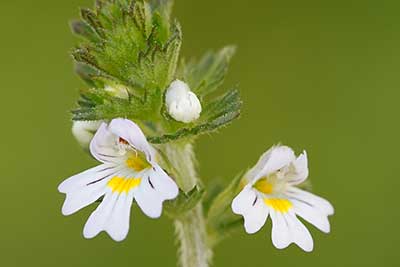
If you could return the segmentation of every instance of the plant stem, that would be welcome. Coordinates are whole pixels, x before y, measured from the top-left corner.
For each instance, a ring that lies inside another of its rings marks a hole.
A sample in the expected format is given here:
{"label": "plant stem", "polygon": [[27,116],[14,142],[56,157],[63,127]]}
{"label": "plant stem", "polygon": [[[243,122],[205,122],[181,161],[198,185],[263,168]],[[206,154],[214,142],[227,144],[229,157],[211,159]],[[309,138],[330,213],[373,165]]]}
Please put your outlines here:
{"label": "plant stem", "polygon": [[[180,218],[175,220],[175,228],[180,246],[178,254],[179,262],[182,267],[208,267],[212,256],[212,252],[207,243],[206,221],[204,217],[201,202],[196,207]],[[166,146],[165,153],[176,171],[175,178],[177,183],[184,192],[188,192],[195,186],[201,183],[197,176],[195,155],[193,151],[193,147],[191,143],[172,143],[167,145]]]}

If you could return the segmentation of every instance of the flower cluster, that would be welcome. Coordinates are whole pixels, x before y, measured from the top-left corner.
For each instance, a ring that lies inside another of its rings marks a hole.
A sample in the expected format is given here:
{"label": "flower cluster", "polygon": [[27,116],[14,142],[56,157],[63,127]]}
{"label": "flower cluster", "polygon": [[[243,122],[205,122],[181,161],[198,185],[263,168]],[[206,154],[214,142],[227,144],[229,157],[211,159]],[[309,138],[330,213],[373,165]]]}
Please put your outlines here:
{"label": "flower cluster", "polygon": [[[171,177],[157,164],[157,152],[147,141],[141,129],[132,121],[125,119],[114,119],[108,124],[102,123],[90,143],[90,153],[102,164],[82,173],[73,176],[63,182],[59,187],[59,191],[67,195],[62,210],[63,215],[69,215],[94,202],[104,195],[103,201],[88,219],[83,233],[86,238],[92,238],[102,231],[106,231],[114,240],[121,241],[128,235],[130,211],[133,199],[145,214],[153,219],[161,216],[163,201],[174,199],[178,194],[178,187]],[[307,179],[309,173],[307,155],[305,151],[297,158],[292,149],[285,146],[275,146],[262,155],[257,164],[247,172],[243,179],[246,184],[238,195],[234,198],[231,206],[234,213],[242,215],[244,219],[244,226],[247,233],[251,234],[259,231],[266,221],[269,215],[272,220],[272,242],[276,247],[281,249],[286,247],[293,242],[306,251],[311,251],[313,247],[313,240],[308,230],[297,217],[298,215],[325,233],[330,232],[330,225],[327,217],[334,212],[332,205],[324,199],[296,187]]]}
{"label": "flower cluster", "polygon": [[185,61],[180,56],[182,37],[181,24],[171,18],[172,0],[99,0],[93,9],[81,9],[81,18],[72,24],[73,33],[83,37],[82,41],[72,52],[78,74],[90,87],[81,91],[76,110],[72,110],[73,120],[72,133],[83,148],[87,150],[101,164],[67,179],[59,185],[58,190],[66,195],[62,210],[63,215],[70,215],[95,202],[101,202],[85,223],[82,235],[86,238],[93,238],[103,231],[116,241],[123,241],[129,233],[131,207],[135,203],[145,215],[151,218],[159,218],[163,212],[175,220],[176,232],[181,241],[180,258],[183,267],[208,266],[211,248],[244,220],[245,231],[250,234],[258,232],[270,216],[272,221],[272,244],[280,250],[294,243],[307,252],[313,250],[313,240],[310,233],[298,217],[310,223],[323,232],[331,232],[328,217],[335,212],[332,206],[327,200],[298,188],[309,176],[307,152],[296,156],[291,148],[281,145],[275,146],[262,155],[257,164],[242,177],[235,178],[226,188],[204,188],[196,173],[193,143],[199,135],[213,132],[229,124],[240,116],[242,103],[238,88],[232,88],[219,95],[232,56],[235,52],[235,46],[227,46],[217,51],[210,51],[198,60]]}

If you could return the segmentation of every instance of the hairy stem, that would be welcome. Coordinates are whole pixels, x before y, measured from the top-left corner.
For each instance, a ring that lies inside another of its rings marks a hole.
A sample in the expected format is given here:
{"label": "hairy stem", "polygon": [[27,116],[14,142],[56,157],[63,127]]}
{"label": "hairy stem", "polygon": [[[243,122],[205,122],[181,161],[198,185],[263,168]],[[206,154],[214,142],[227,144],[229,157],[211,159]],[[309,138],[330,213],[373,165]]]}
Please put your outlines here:
{"label": "hairy stem", "polygon": [[[196,207],[180,218],[174,221],[179,244],[179,249],[178,256],[181,267],[208,267],[211,259],[212,253],[211,249],[207,246],[207,239],[206,224],[201,203],[199,203]],[[196,172],[196,163],[192,145],[187,143],[173,143],[166,145],[165,151],[169,160],[170,160],[176,171],[175,178],[177,183],[184,192],[188,192],[197,184],[201,184]]]}

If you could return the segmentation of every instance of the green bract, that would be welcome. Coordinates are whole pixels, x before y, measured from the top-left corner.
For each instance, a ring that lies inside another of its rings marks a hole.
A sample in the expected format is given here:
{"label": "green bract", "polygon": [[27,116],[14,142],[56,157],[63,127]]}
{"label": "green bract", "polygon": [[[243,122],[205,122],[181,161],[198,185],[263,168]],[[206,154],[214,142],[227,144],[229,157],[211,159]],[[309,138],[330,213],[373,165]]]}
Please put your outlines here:
{"label": "green bract", "polygon": [[[228,68],[229,61],[234,52],[234,47],[226,47],[217,52],[209,52],[197,62],[193,60],[188,63],[178,63],[182,39],[182,34],[179,22],[171,20],[171,1],[98,0],[94,9],[81,9],[81,20],[72,23],[73,33],[83,37],[83,41],[71,52],[76,62],[76,70],[80,77],[89,85],[88,89],[81,90],[81,98],[78,102],[78,108],[73,111],[73,120],[108,120],[119,117],[124,117],[134,120],[142,126],[151,143],[164,143],[182,138],[193,137],[200,134],[213,131],[237,118],[240,113],[241,102],[238,91],[234,89],[217,98],[209,97],[210,93],[221,87]],[[203,111],[199,119],[189,124],[180,123],[171,118],[165,110],[164,99],[165,91],[174,79],[184,80],[201,101]],[[105,90],[107,86],[117,86],[126,89],[128,93],[126,99],[116,96]]]}
{"label": "green bract", "polygon": [[183,215],[184,215],[189,211],[193,209],[196,205],[198,205],[205,193],[205,190],[200,188],[196,185],[192,190],[186,193],[181,191],[176,199],[169,201],[165,203],[164,208],[165,212],[171,217],[177,219],[178,219]]}

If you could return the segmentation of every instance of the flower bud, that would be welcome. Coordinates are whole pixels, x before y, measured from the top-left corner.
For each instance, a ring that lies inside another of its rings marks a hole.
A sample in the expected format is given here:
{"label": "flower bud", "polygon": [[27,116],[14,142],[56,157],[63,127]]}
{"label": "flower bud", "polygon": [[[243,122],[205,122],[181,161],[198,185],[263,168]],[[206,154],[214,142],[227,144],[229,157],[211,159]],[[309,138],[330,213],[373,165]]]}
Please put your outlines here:
{"label": "flower bud", "polygon": [[128,99],[129,97],[128,91],[124,86],[118,85],[114,85],[112,86],[108,85],[104,87],[105,92],[106,91],[113,96],[124,99]]}
{"label": "flower bud", "polygon": [[202,110],[201,104],[197,96],[192,92],[187,84],[179,80],[174,80],[176,81],[172,82],[166,93],[166,98],[165,100],[168,113],[176,120],[181,122],[188,123],[198,119]]}
{"label": "flower bud", "polygon": [[73,124],[72,129],[72,133],[78,142],[82,147],[87,149],[95,133],[101,125],[102,121],[74,121]]}

